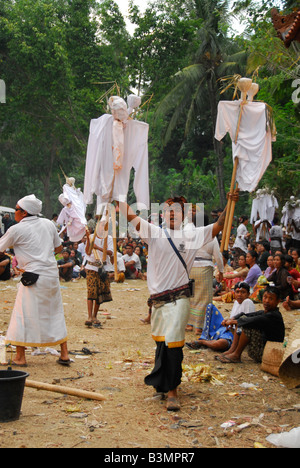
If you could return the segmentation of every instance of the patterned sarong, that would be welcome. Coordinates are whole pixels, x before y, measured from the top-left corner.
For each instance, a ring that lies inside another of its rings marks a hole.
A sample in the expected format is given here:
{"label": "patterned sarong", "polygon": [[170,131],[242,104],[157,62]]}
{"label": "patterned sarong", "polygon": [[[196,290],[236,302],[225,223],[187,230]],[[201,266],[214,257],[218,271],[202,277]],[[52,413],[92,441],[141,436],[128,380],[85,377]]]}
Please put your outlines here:
{"label": "patterned sarong", "polygon": [[97,271],[86,269],[87,277],[87,290],[88,300],[95,300],[99,304],[112,301],[112,298],[110,288],[110,284],[108,278],[104,283],[101,279]]}
{"label": "patterned sarong", "polygon": [[202,340],[208,340],[210,341],[222,339],[226,339],[231,346],[233,339],[233,334],[225,328],[222,324],[224,319],[221,313],[213,304],[209,304],[207,308],[206,313],[204,327],[202,334],[200,338]]}
{"label": "patterned sarong", "polygon": [[197,329],[203,329],[205,315],[208,304],[212,302],[213,298],[213,266],[208,266],[206,267],[202,267],[192,268],[190,278],[195,280],[195,296],[191,298],[190,305],[190,315],[188,325],[190,325]]}

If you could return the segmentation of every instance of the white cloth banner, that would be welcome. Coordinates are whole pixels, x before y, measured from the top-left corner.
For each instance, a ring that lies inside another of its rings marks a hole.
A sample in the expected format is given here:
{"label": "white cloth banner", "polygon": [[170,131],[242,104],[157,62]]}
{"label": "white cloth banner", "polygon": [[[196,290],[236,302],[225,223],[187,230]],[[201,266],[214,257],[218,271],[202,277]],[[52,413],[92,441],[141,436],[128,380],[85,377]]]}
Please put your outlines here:
{"label": "white cloth banner", "polygon": [[228,132],[232,140],[233,160],[238,157],[239,163],[237,173],[237,180],[240,190],[244,191],[253,192],[262,178],[272,159],[272,141],[275,141],[269,129],[267,132],[267,111],[265,103],[255,102],[249,102],[243,106],[243,110],[237,143],[235,145],[235,138],[237,129],[241,103],[243,101],[220,101],[218,107],[218,114],[216,126],[215,138],[220,142]]}
{"label": "white cloth banner", "polygon": [[258,194],[257,192],[257,197],[253,200],[250,220],[251,224],[258,220],[268,220],[271,225],[273,222],[276,210],[279,206],[277,198],[271,194]]}
{"label": "white cloth banner", "polygon": [[86,207],[84,201],[83,194],[81,190],[67,184],[63,185],[63,194],[59,198],[60,202],[64,205],[64,207],[58,217],[57,223],[64,226],[59,235],[67,228],[67,234],[71,242],[78,242],[82,240],[86,232],[86,227],[87,223],[85,215]]}
{"label": "white cloth banner", "polygon": [[[87,151],[84,192],[84,200],[86,204],[93,204],[93,195],[96,194],[98,199],[98,206],[102,204],[106,204],[114,200],[119,201],[126,202],[129,186],[131,169],[134,168],[135,172],[134,189],[138,207],[149,209],[150,202],[149,189],[148,146],[148,139],[149,125],[143,122],[132,120],[128,120],[124,128],[124,155],[121,169],[115,171],[115,181],[114,177],[113,132],[114,116],[106,114],[97,119],[93,119],[90,124],[90,132]],[[113,180],[114,186],[112,191]]]}
{"label": "white cloth banner", "polygon": [[85,218],[86,206],[83,194],[80,189],[73,186],[72,187],[67,184],[66,183],[63,187],[63,193],[66,199],[68,199],[72,204],[72,206],[75,211],[77,215],[77,217],[84,226],[87,224],[86,217]]}

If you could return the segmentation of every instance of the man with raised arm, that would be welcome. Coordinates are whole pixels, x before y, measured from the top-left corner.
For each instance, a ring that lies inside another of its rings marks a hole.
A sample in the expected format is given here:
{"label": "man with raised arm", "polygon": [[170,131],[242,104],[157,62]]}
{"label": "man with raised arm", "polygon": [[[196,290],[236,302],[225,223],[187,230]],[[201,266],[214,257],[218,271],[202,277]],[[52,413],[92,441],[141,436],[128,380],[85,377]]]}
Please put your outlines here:
{"label": "man with raised arm", "polygon": [[[139,235],[148,245],[148,263],[147,278],[150,295],[149,303],[152,307],[151,325],[153,338],[157,345],[155,361],[155,366],[151,374],[145,378],[145,383],[155,388],[157,393],[163,397],[167,393],[167,409],[171,411],[179,411],[180,407],[177,390],[181,382],[182,373],[183,347],[185,343],[185,329],[188,322],[190,311],[190,303],[189,299],[193,294],[189,278],[189,274],[193,265],[195,257],[199,248],[208,243],[222,231],[225,224],[226,208],[215,224],[204,227],[199,227],[192,230],[182,229],[186,201],[182,196],[166,200],[163,210],[163,216],[166,227],[162,228],[149,223],[136,215],[126,203],[119,202],[121,213],[133,224]],[[237,191],[227,196],[236,202],[239,197]]]}

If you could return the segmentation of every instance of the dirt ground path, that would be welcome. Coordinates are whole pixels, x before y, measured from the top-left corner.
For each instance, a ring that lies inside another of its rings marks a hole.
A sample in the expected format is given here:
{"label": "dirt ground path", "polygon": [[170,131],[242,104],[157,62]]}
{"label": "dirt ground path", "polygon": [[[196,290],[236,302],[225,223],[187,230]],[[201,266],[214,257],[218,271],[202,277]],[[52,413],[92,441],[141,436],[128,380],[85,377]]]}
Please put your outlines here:
{"label": "dirt ground path", "polygon": [[[211,366],[211,372],[218,378],[218,385],[209,382],[197,383],[189,381],[183,382],[180,388],[182,410],[176,414],[167,412],[164,402],[153,399],[153,389],[145,386],[144,378],[153,368],[155,344],[152,340],[149,325],[142,324],[140,319],[146,317],[148,292],[146,283],[142,281],[131,281],[126,284],[112,284],[113,302],[102,307],[101,314],[111,313],[111,317],[102,314],[102,329],[86,328],[86,284],[84,279],[76,283],[64,283],[61,290],[63,298],[68,334],[68,350],[75,353],[85,347],[96,353],[91,356],[71,355],[74,362],[70,368],[63,368],[56,363],[56,357],[51,354],[32,356],[30,348],[27,352],[28,370],[31,380],[102,393],[107,399],[101,402],[80,399],[55,393],[25,388],[21,417],[19,421],[0,424],[0,448],[15,448],[173,448],[252,448],[257,443],[272,448],[265,438],[272,433],[288,431],[300,425],[300,390],[289,391],[277,378],[265,373],[244,352],[242,364],[223,365],[214,360],[215,353],[207,350],[195,353],[185,349],[185,365],[207,364]],[[16,281],[0,284],[0,330],[5,336],[16,294]],[[288,312],[282,310],[288,332],[300,317],[300,311]],[[230,305],[221,305],[224,316],[229,315]],[[226,429],[220,425],[231,420],[233,426]],[[242,388],[243,383],[254,384],[255,388]],[[193,334],[187,333],[187,341],[193,340]],[[243,430],[237,427],[245,423]]]}

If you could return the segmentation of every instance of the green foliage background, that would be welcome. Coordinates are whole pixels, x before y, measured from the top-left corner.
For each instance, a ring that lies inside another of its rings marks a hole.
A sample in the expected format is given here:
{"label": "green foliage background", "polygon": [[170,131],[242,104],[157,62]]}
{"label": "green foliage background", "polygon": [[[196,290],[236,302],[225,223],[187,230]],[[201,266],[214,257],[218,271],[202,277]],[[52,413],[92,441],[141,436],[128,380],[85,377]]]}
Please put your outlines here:
{"label": "green foliage background", "polygon": [[[0,105],[0,205],[13,206],[19,198],[33,192],[44,201],[44,214],[49,217],[61,208],[57,199],[63,182],[62,171],[76,178],[78,186],[83,187],[86,152],[90,120],[107,112],[106,97],[99,99],[117,83],[123,98],[132,92],[142,93],[144,106],[138,117],[150,124],[149,153],[151,201],[160,203],[170,195],[183,194],[191,202],[204,202],[208,211],[225,203],[225,194],[230,184],[232,168],[231,142],[228,136],[220,146],[213,137],[218,100],[232,98],[232,90],[221,96],[220,78],[238,73],[244,76],[255,76],[260,86],[258,99],[273,106],[278,135],[273,147],[273,160],[260,185],[274,188],[281,205],[292,195],[299,196],[300,178],[300,159],[299,104],[292,96],[300,97],[300,75],[299,44],[293,44],[288,50],[277,37],[270,18],[270,10],[274,2],[249,0],[232,2],[223,0],[152,0],[143,15],[131,0],[129,20],[136,27],[132,36],[128,32],[125,21],[115,1],[76,0],[0,0],[0,78],[6,82],[7,102]],[[238,208],[239,214],[250,211],[251,195],[244,193]],[[243,34],[238,35],[232,28],[232,7],[235,15],[245,26]],[[298,2],[277,2],[282,11],[291,11]],[[135,201],[132,189],[128,201]],[[116,86],[110,94],[117,94]]]}

